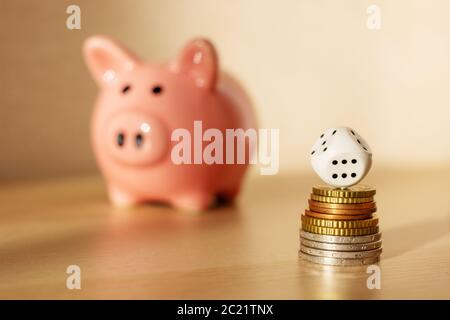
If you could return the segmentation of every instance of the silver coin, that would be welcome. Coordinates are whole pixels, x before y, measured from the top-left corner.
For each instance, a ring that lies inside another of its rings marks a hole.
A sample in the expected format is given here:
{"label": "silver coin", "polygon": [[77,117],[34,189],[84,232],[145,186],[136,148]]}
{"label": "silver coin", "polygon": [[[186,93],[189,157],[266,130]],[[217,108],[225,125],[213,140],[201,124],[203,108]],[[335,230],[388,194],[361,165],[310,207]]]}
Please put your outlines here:
{"label": "silver coin", "polygon": [[360,259],[352,259],[334,258],[315,256],[304,253],[300,251],[299,254],[302,258],[308,261],[315,263],[324,265],[341,266],[357,266],[373,264],[378,263],[380,260],[379,256],[372,257]]}
{"label": "silver coin", "polygon": [[373,242],[377,241],[381,239],[381,232],[374,234],[362,236],[338,236],[324,235],[307,232],[303,230],[300,230],[300,236],[306,239],[320,242],[340,244],[347,244],[366,243]]}
{"label": "silver coin", "polygon": [[375,249],[366,251],[331,251],[311,248],[301,245],[300,248],[301,251],[310,255],[317,256],[334,258],[351,259],[358,259],[378,256],[382,253],[382,248]]}
{"label": "silver coin", "polygon": [[331,243],[320,242],[306,239],[307,238],[300,238],[301,244],[311,248],[327,250],[336,251],[363,251],[375,249],[381,247],[383,241],[379,240],[374,242],[362,243],[339,244]]}

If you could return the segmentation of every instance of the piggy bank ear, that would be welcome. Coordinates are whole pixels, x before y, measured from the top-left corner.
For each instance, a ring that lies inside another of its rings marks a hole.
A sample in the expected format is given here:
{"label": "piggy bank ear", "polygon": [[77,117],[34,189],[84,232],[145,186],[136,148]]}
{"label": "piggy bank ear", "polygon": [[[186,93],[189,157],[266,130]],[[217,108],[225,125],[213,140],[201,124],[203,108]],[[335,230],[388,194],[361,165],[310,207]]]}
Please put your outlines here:
{"label": "piggy bank ear", "polygon": [[101,36],[94,36],[87,39],[84,44],[83,49],[85,60],[92,75],[96,82],[101,86],[116,82],[125,73],[133,69],[139,61],[137,57],[109,38]]}
{"label": "piggy bank ear", "polygon": [[215,88],[218,70],[218,60],[215,48],[208,40],[202,39],[195,39],[186,45],[179,56],[175,64],[176,68],[181,72],[184,72],[190,76],[198,87],[211,90]]}

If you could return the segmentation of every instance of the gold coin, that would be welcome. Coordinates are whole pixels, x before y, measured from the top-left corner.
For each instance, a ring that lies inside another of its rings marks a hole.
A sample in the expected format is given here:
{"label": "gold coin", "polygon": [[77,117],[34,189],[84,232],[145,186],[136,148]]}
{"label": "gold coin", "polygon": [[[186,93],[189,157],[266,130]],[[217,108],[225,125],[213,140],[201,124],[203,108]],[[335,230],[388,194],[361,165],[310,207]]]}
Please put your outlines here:
{"label": "gold coin", "polygon": [[377,241],[367,243],[345,244],[325,243],[306,239],[301,237],[300,240],[302,245],[312,248],[327,250],[336,251],[362,251],[375,249],[381,247],[382,243],[381,239]]}
{"label": "gold coin", "polygon": [[360,259],[352,259],[334,258],[315,256],[303,253],[304,252],[299,251],[299,256],[306,260],[317,264],[337,266],[357,266],[374,264],[380,261],[380,257],[378,256]]}
{"label": "gold coin", "polygon": [[322,227],[332,228],[349,229],[355,229],[371,227],[378,225],[378,218],[374,217],[369,219],[359,220],[349,220],[345,221],[339,220],[333,220],[323,219],[301,215],[302,222],[307,224]]}
{"label": "gold coin", "polygon": [[357,220],[368,219],[372,217],[374,215],[370,214],[372,213],[359,215],[360,214],[351,214],[347,215],[343,214],[344,215],[333,214],[329,214],[318,212],[307,210],[305,210],[305,215],[308,216],[321,219],[340,220]]}
{"label": "gold coin", "polygon": [[303,230],[309,232],[323,235],[344,236],[358,236],[369,235],[373,234],[378,233],[379,229],[378,226],[375,226],[363,228],[355,228],[351,229],[333,228],[316,226],[308,224],[303,222],[302,227]]}
{"label": "gold coin", "polygon": [[331,197],[321,196],[313,194],[311,194],[311,199],[315,201],[328,203],[339,204],[355,204],[371,202],[374,200],[373,197],[350,198],[345,198]]}
{"label": "gold coin", "polygon": [[338,209],[326,208],[314,206],[310,206],[310,210],[315,212],[322,213],[330,214],[343,215],[362,215],[375,213],[377,209],[376,208],[362,209]]}
{"label": "gold coin", "polygon": [[324,235],[307,232],[303,230],[300,230],[300,237],[306,239],[318,242],[337,244],[358,244],[374,242],[380,240],[382,235],[381,233],[371,234],[373,235],[357,236],[340,236]]}
{"label": "gold coin", "polygon": [[338,188],[334,188],[329,186],[317,186],[313,187],[313,194],[330,197],[343,197],[347,198],[360,197],[370,197],[376,195],[376,190],[369,186],[361,185],[357,185],[351,187],[342,189]]}
{"label": "gold coin", "polygon": [[351,214],[351,212],[354,212],[350,210],[371,209],[376,208],[376,202],[372,201],[372,202],[361,203],[355,204],[339,204],[322,202],[316,201],[309,199],[308,202],[311,209],[320,208],[332,209],[345,210],[349,210]]}
{"label": "gold coin", "polygon": [[327,257],[332,258],[357,259],[379,256],[382,252],[382,248],[378,248],[370,250],[362,251],[346,251],[348,252],[340,251],[335,251],[325,250],[312,248],[306,247],[308,246],[301,245],[300,250],[305,253],[315,256]]}

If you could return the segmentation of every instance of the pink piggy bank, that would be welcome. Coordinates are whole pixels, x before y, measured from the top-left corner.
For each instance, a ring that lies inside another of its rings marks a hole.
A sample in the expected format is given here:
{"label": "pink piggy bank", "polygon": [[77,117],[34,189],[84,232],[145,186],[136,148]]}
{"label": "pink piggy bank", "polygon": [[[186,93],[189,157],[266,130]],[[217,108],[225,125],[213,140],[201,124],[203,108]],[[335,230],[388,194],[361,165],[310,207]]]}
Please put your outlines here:
{"label": "pink piggy bank", "polygon": [[[202,152],[213,139],[201,135],[208,129],[215,129],[225,137],[227,129],[244,129],[255,128],[255,121],[250,102],[245,93],[237,83],[227,76],[220,75],[216,52],[212,44],[206,40],[198,39],[189,42],[174,61],[164,64],[146,63],[110,39],[100,36],[93,36],[84,43],[84,55],[89,69],[100,89],[92,119],[91,139],[97,162],[106,180],[110,199],[115,205],[126,206],[147,202],[161,202],[189,210],[202,210],[208,208],[219,196],[231,201],[238,193],[249,162],[225,161],[226,153],[235,151],[236,147],[225,146],[216,150],[215,161],[204,161]],[[246,140],[247,151],[246,160],[250,157],[252,143]],[[192,144],[181,151],[180,142]],[[179,162],[174,156],[193,161]],[[179,132],[187,134],[181,140]],[[231,159],[236,160],[237,155],[231,155]],[[220,161],[221,152],[224,160]]]}

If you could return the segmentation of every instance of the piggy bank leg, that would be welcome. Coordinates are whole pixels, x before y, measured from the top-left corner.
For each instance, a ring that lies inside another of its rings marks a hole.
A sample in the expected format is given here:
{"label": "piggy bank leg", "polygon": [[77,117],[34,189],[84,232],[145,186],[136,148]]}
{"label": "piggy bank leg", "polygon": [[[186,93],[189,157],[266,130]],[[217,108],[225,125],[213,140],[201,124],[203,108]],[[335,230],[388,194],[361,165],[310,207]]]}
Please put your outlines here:
{"label": "piggy bank leg", "polygon": [[184,210],[192,212],[199,212],[207,209],[213,204],[215,199],[214,195],[207,193],[193,193],[189,194],[183,195],[178,196],[171,201],[171,204],[175,207]]}
{"label": "piggy bank leg", "polygon": [[113,204],[114,206],[119,207],[131,207],[137,205],[140,201],[136,198],[125,192],[119,188],[118,188],[114,186],[110,186],[108,190],[110,200]]}
{"label": "piggy bank leg", "polygon": [[239,187],[234,188],[230,189],[229,189],[222,192],[219,195],[225,199],[231,202],[232,201],[238,196],[239,192]]}

